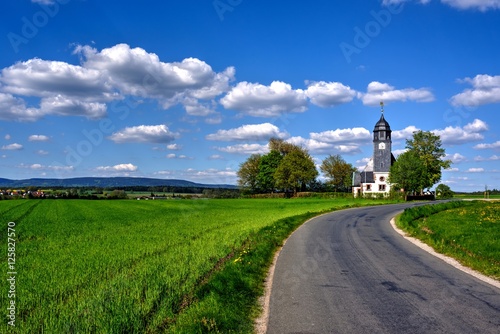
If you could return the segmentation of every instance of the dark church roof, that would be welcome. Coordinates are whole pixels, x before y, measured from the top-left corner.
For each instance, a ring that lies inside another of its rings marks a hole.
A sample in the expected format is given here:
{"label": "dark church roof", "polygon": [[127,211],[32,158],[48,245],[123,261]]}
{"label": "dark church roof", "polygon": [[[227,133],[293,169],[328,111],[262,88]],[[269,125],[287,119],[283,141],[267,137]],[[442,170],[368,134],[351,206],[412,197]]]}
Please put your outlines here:
{"label": "dark church roof", "polygon": [[376,124],[374,130],[374,132],[381,131],[391,131],[389,123],[385,120],[383,112],[382,114],[379,121]]}
{"label": "dark church roof", "polygon": [[355,187],[360,186],[361,183],[374,183],[374,176],[373,171],[367,171],[363,172],[356,172],[354,176],[353,185]]}

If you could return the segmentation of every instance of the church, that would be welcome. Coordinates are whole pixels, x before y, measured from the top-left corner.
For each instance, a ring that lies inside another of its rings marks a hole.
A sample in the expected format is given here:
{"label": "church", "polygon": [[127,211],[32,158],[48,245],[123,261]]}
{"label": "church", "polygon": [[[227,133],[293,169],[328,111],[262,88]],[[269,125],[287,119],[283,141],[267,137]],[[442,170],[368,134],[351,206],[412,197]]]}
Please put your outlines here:
{"label": "church", "polygon": [[352,190],[354,197],[363,196],[385,196],[389,194],[391,185],[388,181],[389,172],[390,168],[395,161],[394,157],[391,150],[392,143],[391,136],[391,131],[389,123],[385,120],[384,115],[383,103],[381,103],[381,116],[379,120],[375,125],[373,132],[373,157],[361,172],[355,172],[353,176],[353,186]]}

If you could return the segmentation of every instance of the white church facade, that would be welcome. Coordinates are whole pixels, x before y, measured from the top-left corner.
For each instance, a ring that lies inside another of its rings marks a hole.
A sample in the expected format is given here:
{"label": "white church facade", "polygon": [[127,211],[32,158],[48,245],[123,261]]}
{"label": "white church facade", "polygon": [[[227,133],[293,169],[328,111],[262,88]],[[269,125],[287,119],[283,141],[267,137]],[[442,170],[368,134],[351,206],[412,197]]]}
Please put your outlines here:
{"label": "white church facade", "polygon": [[395,161],[394,157],[391,150],[392,148],[391,131],[389,123],[385,120],[384,116],[383,103],[381,103],[382,109],[382,113],[380,119],[376,124],[373,131],[373,155],[370,161],[362,171],[355,172],[353,176],[353,185],[352,190],[354,197],[363,196],[385,196],[389,194],[392,185],[388,182],[389,172],[390,168]]}

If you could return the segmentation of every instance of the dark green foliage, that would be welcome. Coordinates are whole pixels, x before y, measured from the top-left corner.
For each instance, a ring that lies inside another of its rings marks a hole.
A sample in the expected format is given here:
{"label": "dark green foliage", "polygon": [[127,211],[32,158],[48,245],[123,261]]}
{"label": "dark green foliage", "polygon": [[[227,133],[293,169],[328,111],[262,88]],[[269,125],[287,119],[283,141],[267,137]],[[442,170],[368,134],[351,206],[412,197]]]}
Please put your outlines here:
{"label": "dark green foliage", "polygon": [[276,190],[276,183],[274,175],[282,160],[283,160],[283,156],[279,152],[275,150],[271,150],[269,153],[261,157],[259,164],[258,172],[257,177],[257,189],[261,192],[272,192]]}
{"label": "dark green foliage", "polygon": [[390,169],[389,182],[397,185],[397,188],[404,189],[405,193],[412,193],[419,192],[423,187],[422,177],[425,173],[425,167],[416,152],[412,151],[406,151],[399,156],[396,162],[392,165]]}
{"label": "dark green foliage", "polygon": [[451,201],[451,202],[429,205],[419,206],[407,209],[405,209],[403,213],[398,219],[398,223],[403,227],[413,228],[417,226],[417,220],[421,218],[428,217],[438,212],[454,208],[463,207],[471,204],[471,202]]}
{"label": "dark green foliage", "polygon": [[291,190],[295,193],[298,191],[305,191],[308,185],[314,181],[318,175],[314,162],[311,157],[307,152],[300,150],[294,150],[285,156],[276,171],[274,175],[277,187],[285,190],[285,192]]}
{"label": "dark green foliage", "polygon": [[352,174],[356,171],[355,167],[351,164],[347,163],[341,156],[337,154],[338,155],[330,155],[322,161],[320,168],[324,175],[329,179],[328,183],[332,185],[338,191],[344,191],[348,190],[352,184]]}
{"label": "dark green foliage", "polygon": [[127,199],[128,197],[125,191],[123,190],[114,190],[108,195],[108,199]]}
{"label": "dark green foliage", "polygon": [[391,167],[389,182],[396,184],[407,193],[411,193],[420,192],[422,195],[424,190],[430,188],[435,184],[440,181],[443,169],[449,168],[451,164],[451,160],[442,160],[446,156],[445,151],[441,146],[441,141],[439,136],[427,131],[421,131],[414,132],[412,139],[406,141],[406,145],[407,151],[400,155],[396,161]]}
{"label": "dark green foliage", "polygon": [[441,184],[436,187],[436,198],[439,199],[448,199],[453,197],[453,192],[450,187],[444,184]]}
{"label": "dark green foliage", "polygon": [[258,154],[252,154],[246,161],[241,164],[239,169],[237,173],[238,177],[238,184],[242,190],[246,193],[256,193],[259,187],[258,184],[258,179],[260,164],[260,160],[262,159],[262,155]]}
{"label": "dark green foliage", "polygon": [[245,162],[241,164],[238,173],[238,183],[243,189],[245,194],[271,193],[277,191],[283,191],[286,193],[301,191],[305,191],[313,186],[317,186],[315,181],[318,174],[313,160],[306,150],[296,145],[286,142],[281,139],[271,138],[268,145],[271,152],[263,156],[259,155],[252,155]]}

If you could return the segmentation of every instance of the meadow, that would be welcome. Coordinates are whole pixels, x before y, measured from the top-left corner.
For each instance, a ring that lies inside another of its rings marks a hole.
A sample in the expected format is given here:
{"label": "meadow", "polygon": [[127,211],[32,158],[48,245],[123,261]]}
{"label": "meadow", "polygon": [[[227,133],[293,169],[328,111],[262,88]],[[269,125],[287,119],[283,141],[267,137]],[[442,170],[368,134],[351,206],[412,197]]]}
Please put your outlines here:
{"label": "meadow", "polygon": [[420,239],[430,245],[437,251],[452,257],[456,259],[463,264],[493,278],[500,279],[500,201],[491,202],[477,201],[452,201],[452,202],[430,206],[418,207],[406,210],[397,220],[397,224],[411,235]]}
{"label": "meadow", "polygon": [[[252,332],[252,322],[259,312],[257,300],[262,291],[264,277],[274,252],[284,239],[305,220],[320,213],[351,206],[369,205],[389,202],[380,200],[326,199],[305,198],[301,199],[168,200],[154,201],[120,200],[108,201],[64,200],[13,200],[0,202],[1,249],[7,249],[7,230],[15,223],[16,314],[15,327],[7,326],[8,332],[29,333],[133,333]],[[1,285],[0,304],[7,315],[9,282],[4,279]],[[0,258],[4,275],[9,271],[7,254],[4,250]]]}

